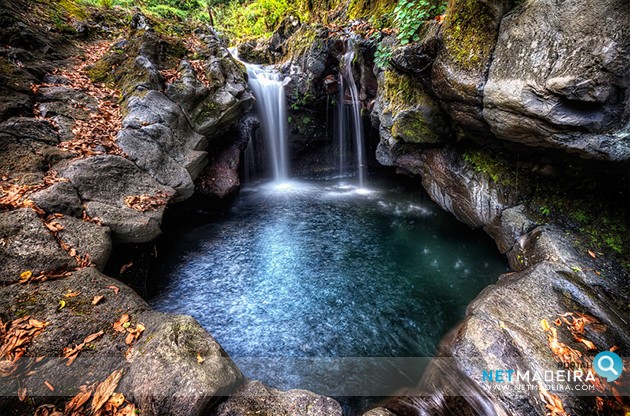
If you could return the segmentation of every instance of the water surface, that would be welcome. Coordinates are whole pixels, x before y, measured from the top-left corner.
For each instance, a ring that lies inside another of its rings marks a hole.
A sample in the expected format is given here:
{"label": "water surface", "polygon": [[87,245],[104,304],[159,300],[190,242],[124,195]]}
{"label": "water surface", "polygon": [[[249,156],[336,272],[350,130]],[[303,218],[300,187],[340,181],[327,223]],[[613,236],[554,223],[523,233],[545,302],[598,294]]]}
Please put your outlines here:
{"label": "water surface", "polygon": [[[473,232],[433,204],[425,194],[387,181],[376,185],[371,177],[372,188],[368,191],[333,182],[310,182],[260,185],[244,189],[227,216],[190,231],[168,236],[170,246],[166,263],[159,265],[155,273],[161,276],[160,286],[149,303],[158,310],[192,315],[215,337],[247,376],[280,388],[319,388],[306,379],[318,370],[329,375],[326,382],[338,383],[343,374],[330,375],[341,364],[333,359],[327,361],[322,357],[431,357],[443,335],[463,317],[466,305],[485,287],[506,271],[506,264],[490,239],[483,233]],[[406,369],[392,370],[413,379],[419,374],[407,375]],[[307,361],[311,365],[299,370],[290,367],[304,366]],[[319,385],[320,393],[332,393]]]}

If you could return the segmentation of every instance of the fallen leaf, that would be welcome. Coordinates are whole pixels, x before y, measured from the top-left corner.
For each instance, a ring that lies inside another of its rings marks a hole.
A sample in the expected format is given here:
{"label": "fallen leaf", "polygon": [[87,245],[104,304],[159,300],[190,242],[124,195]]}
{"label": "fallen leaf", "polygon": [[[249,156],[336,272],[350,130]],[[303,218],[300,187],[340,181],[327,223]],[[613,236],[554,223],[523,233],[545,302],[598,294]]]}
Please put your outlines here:
{"label": "fallen leaf", "polygon": [[66,404],[65,409],[65,414],[71,414],[76,411],[80,410],[83,406],[89,399],[91,396],[91,389],[89,389],[84,385],[79,388],[80,389],[79,393],[75,396]]}
{"label": "fallen leaf", "polygon": [[124,403],[125,399],[124,395],[121,393],[113,393],[110,398],[109,397],[108,404],[109,404],[115,408],[119,407]]}
{"label": "fallen leaf", "polygon": [[94,393],[94,396],[91,405],[91,409],[92,413],[97,413],[106,402],[107,402],[114,392],[122,376],[122,369],[120,369],[115,371],[109,376],[101,383],[97,387]]}
{"label": "fallen leaf", "polygon": [[127,345],[133,344],[132,343],[136,340],[137,340],[145,329],[144,325],[140,323],[138,323],[135,328],[131,328],[129,327],[127,328],[128,334],[125,341]]}
{"label": "fallen leaf", "polygon": [[119,287],[112,285],[108,286],[105,287],[112,290],[113,290],[116,296],[118,294],[120,289],[119,288]]}
{"label": "fallen leaf", "polygon": [[597,349],[594,343],[587,339],[586,339],[579,337],[575,337],[577,341],[582,343],[587,346],[587,347],[589,350],[593,350]]}
{"label": "fallen leaf", "polygon": [[62,310],[66,305],[66,302],[64,300],[60,300],[59,303],[59,305],[58,310]]}
{"label": "fallen leaf", "polygon": [[197,360],[198,364],[202,364],[205,360],[206,359],[202,357],[198,351],[197,356]]}
{"label": "fallen leaf", "polygon": [[589,250],[588,249],[588,254],[594,259],[596,258],[596,254],[593,251]]}
{"label": "fallen leaf", "polygon": [[87,344],[91,343],[92,342],[101,337],[104,333],[104,331],[102,330],[98,332],[90,335],[84,339],[84,343]]}
{"label": "fallen leaf", "polygon": [[123,265],[120,269],[119,274],[122,274],[132,266],[133,266],[133,261],[129,261],[129,262]]}
{"label": "fallen leaf", "polygon": [[20,281],[28,281],[32,276],[32,271],[28,270],[29,271],[25,271],[20,274]]}
{"label": "fallen leaf", "polygon": [[47,381],[44,381],[44,385],[52,392],[56,391],[55,390],[53,386]]}
{"label": "fallen leaf", "polygon": [[543,330],[544,331],[546,332],[550,330],[551,328],[547,320],[546,319],[542,319],[540,322],[540,324]]}
{"label": "fallen leaf", "polygon": [[26,399],[27,395],[27,389],[26,387],[22,387],[18,389],[18,399],[23,402]]}
{"label": "fallen leaf", "polygon": [[117,332],[124,332],[126,327],[122,326],[129,322],[130,318],[128,314],[123,314],[113,325],[113,329]]}
{"label": "fallen leaf", "polygon": [[75,297],[81,294],[83,292],[79,291],[80,292],[74,292],[70,291],[64,296],[67,297]]}
{"label": "fallen leaf", "polygon": [[92,305],[96,305],[104,299],[104,296],[100,295],[95,295],[92,301]]}

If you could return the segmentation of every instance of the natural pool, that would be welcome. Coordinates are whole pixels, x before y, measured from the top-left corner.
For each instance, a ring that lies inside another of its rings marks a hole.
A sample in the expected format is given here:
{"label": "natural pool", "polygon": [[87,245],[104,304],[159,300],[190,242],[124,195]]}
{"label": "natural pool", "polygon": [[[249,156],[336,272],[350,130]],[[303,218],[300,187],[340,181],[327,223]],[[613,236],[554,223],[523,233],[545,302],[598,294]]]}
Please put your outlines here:
{"label": "natural pool", "polygon": [[[248,377],[278,388],[311,388],[324,394],[343,395],[362,395],[359,391],[346,394],[338,388],[347,375],[333,373],[341,362],[329,357],[431,357],[444,334],[462,319],[467,304],[486,286],[507,270],[506,262],[498,253],[491,239],[481,232],[474,232],[435,205],[424,192],[396,182],[370,178],[370,191],[334,182],[308,182],[268,183],[244,188],[228,214],[201,227],[168,235],[168,252],[160,256],[169,261],[158,265],[154,271],[160,280],[149,301],[158,310],[192,315],[215,337]],[[379,367],[378,377],[387,378],[381,371],[402,374],[408,385],[418,380],[419,372],[409,368],[393,368],[389,363]],[[344,369],[358,367],[356,361]]]}

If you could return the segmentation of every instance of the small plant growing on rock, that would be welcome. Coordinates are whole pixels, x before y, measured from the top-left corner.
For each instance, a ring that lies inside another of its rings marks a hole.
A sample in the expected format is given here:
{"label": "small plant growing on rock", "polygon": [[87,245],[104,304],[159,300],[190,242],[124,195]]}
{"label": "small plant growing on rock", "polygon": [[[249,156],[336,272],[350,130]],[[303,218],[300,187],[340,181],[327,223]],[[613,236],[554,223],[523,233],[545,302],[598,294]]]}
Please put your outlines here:
{"label": "small plant growing on rock", "polygon": [[446,2],[439,0],[420,0],[416,1],[412,0],[399,0],[399,1],[394,11],[395,15],[395,20],[399,28],[398,38],[403,46],[411,42],[420,41],[419,30],[424,22],[435,16],[442,14],[446,7]]}

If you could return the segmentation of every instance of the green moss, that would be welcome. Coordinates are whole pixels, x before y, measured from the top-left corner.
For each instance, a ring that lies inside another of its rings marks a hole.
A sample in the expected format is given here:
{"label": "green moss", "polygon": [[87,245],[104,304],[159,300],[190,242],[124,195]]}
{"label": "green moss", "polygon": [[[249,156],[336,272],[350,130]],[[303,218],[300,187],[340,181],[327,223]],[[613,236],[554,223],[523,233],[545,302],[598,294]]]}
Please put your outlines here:
{"label": "green moss", "polygon": [[86,71],[88,76],[92,82],[99,83],[108,83],[110,84],[114,82],[112,71],[112,65],[108,61],[103,59],[97,62],[90,68]]}
{"label": "green moss", "polygon": [[430,105],[430,99],[422,88],[421,84],[410,77],[392,70],[384,71],[384,81],[382,86],[378,86],[386,106],[385,111],[395,114],[404,109],[417,104],[426,106]]}
{"label": "green moss", "polygon": [[348,6],[347,17],[349,19],[357,19],[361,18],[369,20],[373,23],[383,27],[388,26],[392,26],[393,22],[393,15],[392,13],[397,3],[397,0],[351,0]]}
{"label": "green moss", "polygon": [[402,112],[395,116],[393,125],[390,133],[395,137],[409,143],[438,143],[442,141],[442,136],[435,132],[430,121],[433,117],[425,115],[417,110]]}
{"label": "green moss", "polygon": [[483,70],[493,50],[496,41],[497,29],[494,19],[490,10],[483,2],[476,0],[450,0],[446,13],[444,36],[444,41],[447,52],[452,60],[465,69],[474,69]]}
{"label": "green moss", "polygon": [[313,47],[318,47],[317,45],[313,46],[316,40],[316,28],[308,25],[302,25],[287,41],[285,47],[285,57],[286,61],[290,61],[294,60],[308,51]]}
{"label": "green moss", "polygon": [[384,105],[383,112],[393,114],[393,123],[391,133],[395,138],[411,143],[435,143],[440,142],[445,134],[444,127],[446,123],[441,110],[438,105],[424,90],[421,84],[409,76],[392,70],[384,71],[382,82],[379,88]]}
{"label": "green moss", "polygon": [[495,183],[507,186],[514,185],[516,180],[516,173],[507,162],[488,151],[484,150],[470,150],[463,154],[463,158],[467,163],[471,165],[476,172],[487,176]]}
{"label": "green moss", "polygon": [[579,244],[582,251],[591,250],[616,255],[620,261],[626,268],[630,268],[630,233],[627,220],[629,214],[627,204],[609,200],[610,196],[600,191],[599,187],[593,190],[579,189],[575,184],[566,182],[557,178],[536,178],[533,195],[529,204],[530,210],[534,218],[538,217],[539,222],[554,222],[574,231],[580,238]]}

